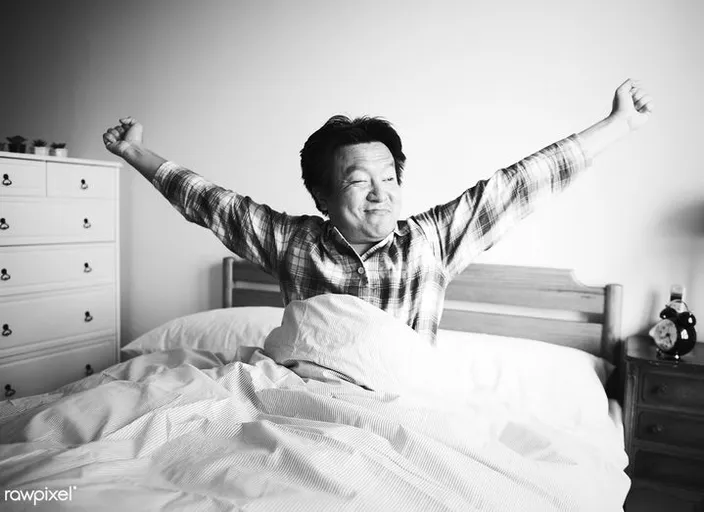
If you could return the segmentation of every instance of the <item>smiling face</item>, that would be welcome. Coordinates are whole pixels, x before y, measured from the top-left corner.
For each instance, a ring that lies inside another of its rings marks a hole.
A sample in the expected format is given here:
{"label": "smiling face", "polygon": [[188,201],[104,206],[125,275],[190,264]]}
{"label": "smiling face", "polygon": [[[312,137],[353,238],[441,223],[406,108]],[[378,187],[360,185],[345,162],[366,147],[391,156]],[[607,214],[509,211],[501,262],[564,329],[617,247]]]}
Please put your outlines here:
{"label": "smiling face", "polygon": [[331,194],[317,194],[318,201],[328,212],[331,222],[360,254],[389,235],[395,228],[400,214],[401,202],[401,189],[397,179],[393,156],[385,144],[378,142],[372,142],[345,146],[338,149],[335,156]]}

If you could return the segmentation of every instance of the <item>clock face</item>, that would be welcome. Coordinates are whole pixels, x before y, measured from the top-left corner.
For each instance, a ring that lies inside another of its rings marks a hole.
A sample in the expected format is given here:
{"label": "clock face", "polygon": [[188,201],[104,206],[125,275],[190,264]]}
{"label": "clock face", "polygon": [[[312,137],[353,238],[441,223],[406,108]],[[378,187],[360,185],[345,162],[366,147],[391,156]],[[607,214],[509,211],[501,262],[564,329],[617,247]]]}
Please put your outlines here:
{"label": "clock face", "polygon": [[669,319],[663,319],[652,328],[649,333],[659,348],[664,351],[671,350],[675,345],[678,339],[677,328],[673,321]]}

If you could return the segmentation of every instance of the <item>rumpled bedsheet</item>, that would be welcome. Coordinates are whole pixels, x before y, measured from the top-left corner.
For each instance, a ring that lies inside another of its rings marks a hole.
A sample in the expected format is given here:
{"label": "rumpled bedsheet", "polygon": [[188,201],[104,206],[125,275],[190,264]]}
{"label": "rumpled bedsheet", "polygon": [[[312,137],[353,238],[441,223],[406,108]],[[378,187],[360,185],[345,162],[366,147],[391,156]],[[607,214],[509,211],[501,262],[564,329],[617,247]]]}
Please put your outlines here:
{"label": "rumpled bedsheet", "polygon": [[[585,441],[585,437],[560,431],[528,418],[515,418],[504,404],[465,398],[460,406],[455,398],[429,393],[418,396],[368,390],[322,370],[317,379],[277,364],[258,348],[246,361],[227,362],[206,351],[177,349],[139,356],[46,395],[1,402],[0,417],[0,510],[47,510],[330,511],[579,511],[600,512],[621,510],[629,485],[620,457]],[[21,491],[45,490],[44,500],[16,499]],[[58,500],[58,490],[70,490],[70,499]]]}

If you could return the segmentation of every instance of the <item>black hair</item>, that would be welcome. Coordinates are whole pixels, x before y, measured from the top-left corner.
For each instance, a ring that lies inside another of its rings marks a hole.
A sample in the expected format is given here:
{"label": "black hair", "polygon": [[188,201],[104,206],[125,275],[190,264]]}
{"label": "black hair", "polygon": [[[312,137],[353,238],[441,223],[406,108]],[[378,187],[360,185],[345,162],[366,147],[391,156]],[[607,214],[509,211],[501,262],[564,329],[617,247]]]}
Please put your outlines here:
{"label": "black hair", "polygon": [[321,207],[313,192],[316,188],[326,195],[332,192],[332,179],[335,154],[339,148],[352,145],[373,142],[383,143],[389,150],[393,156],[397,180],[401,185],[406,158],[402,150],[402,143],[400,137],[390,123],[382,118],[365,116],[356,118],[352,120],[346,116],[340,115],[335,115],[309,137],[300,153],[301,160],[302,178],[307,189],[312,195],[318,210],[327,216],[327,211]]}

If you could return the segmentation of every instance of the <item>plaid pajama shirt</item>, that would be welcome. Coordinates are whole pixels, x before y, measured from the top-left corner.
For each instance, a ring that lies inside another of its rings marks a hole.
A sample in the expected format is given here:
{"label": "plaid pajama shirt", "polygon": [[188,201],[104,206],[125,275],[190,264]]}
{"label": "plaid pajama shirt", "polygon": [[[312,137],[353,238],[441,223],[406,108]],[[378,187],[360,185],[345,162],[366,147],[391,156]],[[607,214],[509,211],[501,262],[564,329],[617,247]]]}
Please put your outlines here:
{"label": "plaid pajama shirt", "polygon": [[434,342],[442,311],[446,287],[475,257],[495,244],[507,230],[530,213],[541,200],[564,189],[589,163],[577,136],[573,135],[555,143],[507,168],[498,170],[488,179],[480,181],[452,201],[398,222],[394,232],[361,255],[357,254],[330,221],[317,216],[293,216],[278,212],[265,205],[209,182],[197,174],[172,162],[164,162],[157,172],[152,183],[187,220],[212,230],[227,248],[237,255],[257,265],[279,280],[283,304],[327,293],[355,295],[400,318],[429,341]]}

